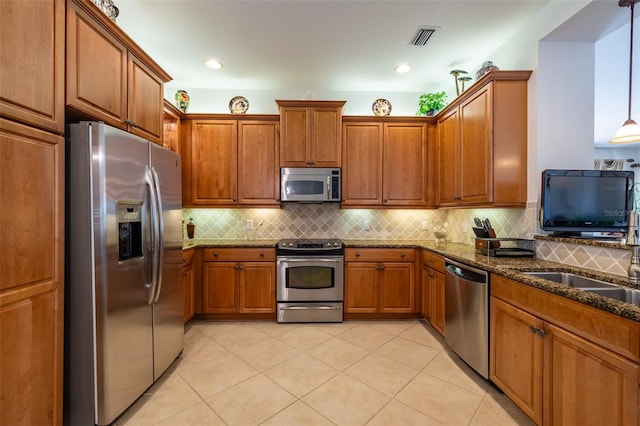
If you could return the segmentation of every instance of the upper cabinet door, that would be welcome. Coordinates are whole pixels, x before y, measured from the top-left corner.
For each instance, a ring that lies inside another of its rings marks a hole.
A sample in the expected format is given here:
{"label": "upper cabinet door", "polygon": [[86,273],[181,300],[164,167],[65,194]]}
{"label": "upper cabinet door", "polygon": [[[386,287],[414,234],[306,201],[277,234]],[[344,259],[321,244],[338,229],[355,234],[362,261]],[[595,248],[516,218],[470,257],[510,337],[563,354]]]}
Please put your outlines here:
{"label": "upper cabinet door", "polygon": [[192,177],[191,181],[192,205],[232,205],[237,203],[237,120],[201,120],[192,122],[191,167]]}
{"label": "upper cabinet door", "polygon": [[460,199],[463,204],[470,204],[491,203],[493,199],[493,169],[492,114],[491,110],[492,100],[492,83],[488,83],[483,89],[479,91],[471,98],[460,106],[460,162]]}
{"label": "upper cabinet door", "polygon": [[69,2],[67,12],[67,105],[77,110],[88,114],[94,118],[126,130],[127,110],[127,67],[128,55],[126,47],[107,31],[95,22],[93,18],[74,3]]}
{"label": "upper cabinet door", "polygon": [[333,107],[325,108],[321,107],[311,108],[312,124],[312,131],[310,141],[310,161],[312,167],[340,167],[341,147],[341,107]]}
{"label": "upper cabinet door", "polygon": [[131,127],[131,132],[147,139],[155,141],[160,141],[162,137],[163,125],[163,81],[155,74],[143,63],[130,53],[129,56],[129,63],[128,104],[128,116]]}
{"label": "upper cabinet door", "polygon": [[368,122],[357,123],[348,122],[343,125],[342,184],[342,206],[369,206],[382,204],[382,182],[383,130],[383,124]]}
{"label": "upper cabinet door", "polygon": [[280,106],[280,126],[281,130],[280,145],[280,167],[341,167],[341,137],[342,107],[346,101],[287,101],[279,100],[275,102]]}
{"label": "upper cabinet door", "polygon": [[238,126],[238,204],[245,205],[279,205],[279,197],[280,193],[279,180],[280,176],[278,162],[278,121],[239,121]]}
{"label": "upper cabinet door", "polygon": [[426,164],[427,154],[427,125],[423,123],[384,123],[384,144],[383,205],[404,206],[426,206],[427,182]]}
{"label": "upper cabinet door", "polygon": [[[60,134],[64,133],[64,60],[65,42],[64,38],[65,18],[65,4],[63,0],[30,1],[2,0],[0,6],[0,60],[2,66],[0,73],[0,115],[7,118]],[[28,77],[28,85],[22,82]]]}
{"label": "upper cabinet door", "polygon": [[310,112],[308,108],[304,107],[291,107],[287,108],[282,108],[280,113],[281,127],[280,164],[283,167],[302,167],[309,166],[310,148],[309,140],[310,134],[309,128],[310,124]]}

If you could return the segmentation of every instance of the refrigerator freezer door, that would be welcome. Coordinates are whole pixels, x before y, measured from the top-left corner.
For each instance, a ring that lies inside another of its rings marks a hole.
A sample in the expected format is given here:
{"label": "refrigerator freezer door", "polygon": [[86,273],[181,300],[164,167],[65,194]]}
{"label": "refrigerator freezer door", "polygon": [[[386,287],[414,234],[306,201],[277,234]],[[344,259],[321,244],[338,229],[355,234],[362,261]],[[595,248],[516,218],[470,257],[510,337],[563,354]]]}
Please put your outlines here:
{"label": "refrigerator freezer door", "polygon": [[151,168],[157,178],[157,184],[162,210],[162,253],[160,257],[163,261],[160,275],[162,281],[158,284],[155,298],[153,319],[154,323],[154,380],[160,376],[182,351],[184,330],[183,321],[183,313],[184,305],[182,281],[182,214],[181,173],[180,158],[176,153],[150,143]]}

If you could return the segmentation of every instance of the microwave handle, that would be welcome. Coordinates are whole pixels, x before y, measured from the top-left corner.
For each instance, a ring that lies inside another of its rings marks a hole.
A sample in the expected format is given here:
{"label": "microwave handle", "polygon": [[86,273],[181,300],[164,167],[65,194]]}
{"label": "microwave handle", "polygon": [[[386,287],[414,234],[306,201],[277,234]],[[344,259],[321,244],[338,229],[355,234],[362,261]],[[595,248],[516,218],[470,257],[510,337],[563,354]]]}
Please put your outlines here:
{"label": "microwave handle", "polygon": [[330,173],[327,177],[327,182],[326,189],[327,193],[326,195],[326,199],[329,200],[331,199],[331,177]]}

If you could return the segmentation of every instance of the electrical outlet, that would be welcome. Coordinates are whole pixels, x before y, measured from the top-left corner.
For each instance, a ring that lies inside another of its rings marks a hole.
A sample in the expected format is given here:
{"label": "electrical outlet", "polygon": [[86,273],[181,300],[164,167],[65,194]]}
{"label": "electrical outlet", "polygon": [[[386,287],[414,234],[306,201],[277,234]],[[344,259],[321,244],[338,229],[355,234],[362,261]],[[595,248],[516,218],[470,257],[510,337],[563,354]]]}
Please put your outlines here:
{"label": "electrical outlet", "polygon": [[421,225],[421,229],[424,231],[427,231],[429,228],[429,221],[425,220],[426,221],[422,221]]}
{"label": "electrical outlet", "polygon": [[252,219],[248,219],[246,222],[246,229],[249,230],[253,230],[254,228],[253,220]]}
{"label": "electrical outlet", "polygon": [[364,220],[363,223],[363,229],[365,230],[369,230],[370,228],[370,221],[368,220]]}

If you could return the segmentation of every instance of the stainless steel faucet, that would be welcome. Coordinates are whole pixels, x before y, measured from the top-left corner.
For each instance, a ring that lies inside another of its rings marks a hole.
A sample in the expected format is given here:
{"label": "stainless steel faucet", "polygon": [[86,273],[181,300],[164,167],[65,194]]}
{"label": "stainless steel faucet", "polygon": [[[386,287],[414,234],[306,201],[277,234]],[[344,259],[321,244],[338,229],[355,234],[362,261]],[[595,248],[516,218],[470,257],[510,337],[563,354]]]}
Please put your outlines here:
{"label": "stainless steel faucet", "polygon": [[626,244],[632,248],[632,254],[628,271],[628,275],[630,282],[638,284],[640,281],[640,237],[638,228],[640,221],[640,216],[638,210],[630,210],[629,213],[628,228]]}

